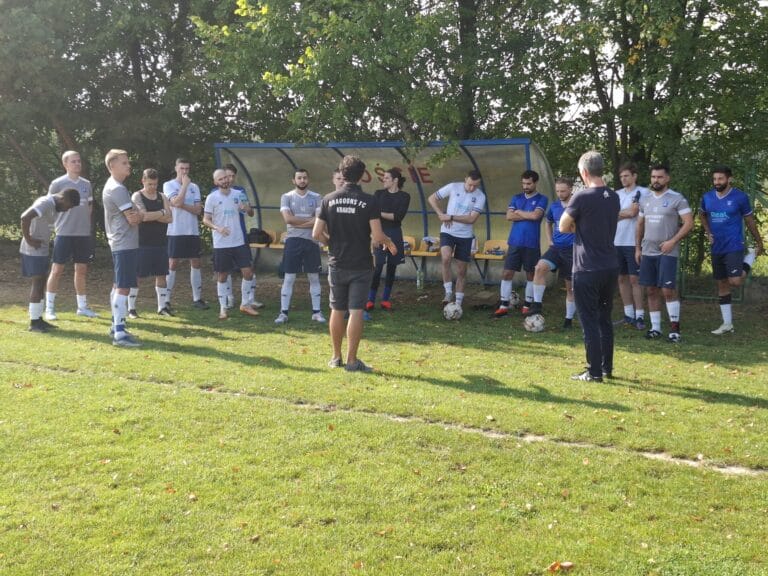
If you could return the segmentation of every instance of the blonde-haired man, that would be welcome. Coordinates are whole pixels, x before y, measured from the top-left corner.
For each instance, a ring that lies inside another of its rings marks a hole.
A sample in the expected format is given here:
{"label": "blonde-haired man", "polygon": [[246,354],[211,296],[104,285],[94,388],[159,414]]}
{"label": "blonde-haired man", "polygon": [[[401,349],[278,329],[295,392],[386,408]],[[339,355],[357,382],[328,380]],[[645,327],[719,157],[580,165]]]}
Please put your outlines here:
{"label": "blonde-haired man", "polygon": [[112,149],[106,154],[105,161],[110,177],[105,184],[102,197],[104,206],[106,235],[112,252],[114,272],[113,290],[111,299],[113,322],[113,345],[120,347],[137,347],[141,345],[136,338],[127,332],[125,325],[128,308],[128,300],[130,289],[138,286],[137,275],[139,244],[139,225],[142,220],[142,213],[137,210],[131,199],[131,194],[123,183],[130,175],[131,165],[126,150]]}

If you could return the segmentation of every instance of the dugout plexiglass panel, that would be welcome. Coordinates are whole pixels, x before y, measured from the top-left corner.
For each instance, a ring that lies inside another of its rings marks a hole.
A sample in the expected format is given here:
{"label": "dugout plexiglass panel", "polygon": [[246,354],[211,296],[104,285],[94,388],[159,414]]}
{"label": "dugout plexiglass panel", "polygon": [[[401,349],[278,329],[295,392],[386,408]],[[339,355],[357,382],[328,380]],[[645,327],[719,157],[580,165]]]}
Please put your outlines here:
{"label": "dugout plexiglass panel", "polygon": [[[536,170],[540,175],[538,189],[552,200],[554,196],[554,179],[546,158],[538,146],[528,138],[497,140],[463,141],[456,143],[433,143],[416,151],[409,150],[404,143],[393,142],[379,143],[338,143],[303,145],[284,143],[221,143],[215,145],[217,164],[231,163],[238,167],[237,184],[245,188],[257,212],[247,226],[282,232],[286,228],[278,209],[281,195],[293,188],[292,177],[296,168],[305,168],[309,173],[311,189],[323,195],[333,191],[332,173],[345,154],[357,155],[366,163],[367,171],[361,185],[369,194],[382,187],[381,174],[390,167],[399,167],[409,177],[403,189],[411,195],[409,215],[403,222],[404,233],[420,239],[426,236],[439,237],[440,224],[426,201],[427,197],[447,183],[464,180],[468,170],[479,169],[483,177],[482,186],[487,198],[487,208],[474,226],[480,248],[487,239],[506,239],[511,228],[505,217],[507,206],[512,196],[520,192],[520,175],[527,169]],[[542,240],[547,237],[542,223]]]}

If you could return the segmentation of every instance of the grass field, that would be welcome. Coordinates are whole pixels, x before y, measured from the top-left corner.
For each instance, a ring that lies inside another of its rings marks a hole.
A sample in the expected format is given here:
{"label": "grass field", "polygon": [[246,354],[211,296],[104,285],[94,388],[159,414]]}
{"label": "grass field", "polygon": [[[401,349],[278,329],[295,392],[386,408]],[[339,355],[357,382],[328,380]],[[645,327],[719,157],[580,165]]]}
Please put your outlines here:
{"label": "grass field", "polygon": [[615,378],[604,383],[573,383],[567,378],[584,364],[580,332],[560,330],[562,291],[550,290],[545,298],[546,331],[526,334],[519,317],[493,322],[470,306],[489,294],[470,294],[463,319],[451,324],[441,318],[439,285],[420,292],[400,282],[395,313],[377,312],[367,325],[360,356],[376,368],[374,375],[351,374],[325,367],[331,348],[325,327],[311,323],[305,282],[297,282],[290,324],[275,327],[277,284],[274,278],[262,281],[260,296],[269,306],[259,319],[240,317],[218,323],[215,310],[195,311],[180,297],[177,318],[158,318],[144,292],[144,317],[130,324],[145,346],[133,351],[110,346],[106,301],[108,269],[95,272],[92,282],[97,321],[75,317],[72,297],[61,297],[59,329],[48,336],[26,333],[25,285],[4,265],[0,312],[0,574],[218,574],[525,575],[567,571],[554,562],[573,562],[570,574],[721,575],[768,574],[766,516],[768,512],[768,395],[767,303],[736,305],[737,333],[718,339],[708,332],[720,323],[715,303],[684,302],[682,345],[646,341],[637,330],[618,329]]}

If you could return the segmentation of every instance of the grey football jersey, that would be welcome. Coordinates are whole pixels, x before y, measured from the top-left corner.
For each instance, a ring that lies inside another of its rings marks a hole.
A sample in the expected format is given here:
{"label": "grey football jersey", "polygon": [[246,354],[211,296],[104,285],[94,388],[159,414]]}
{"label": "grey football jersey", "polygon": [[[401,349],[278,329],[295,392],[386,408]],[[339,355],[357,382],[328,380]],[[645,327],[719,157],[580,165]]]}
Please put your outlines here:
{"label": "grey football jersey", "polygon": [[104,206],[106,232],[109,244],[112,251],[135,249],[139,248],[139,226],[131,226],[122,211],[135,207],[131,199],[131,195],[125,186],[110,177],[105,184],[102,199]]}
{"label": "grey football jersey", "polygon": [[37,212],[38,216],[31,221],[30,228],[30,237],[41,241],[41,246],[36,249],[29,245],[23,237],[22,239],[19,253],[30,256],[47,256],[49,253],[49,245],[51,237],[52,226],[58,214],[56,210],[55,202],[53,198],[49,196],[43,196],[36,199],[31,207]]}
{"label": "grey football jersey", "polygon": [[[644,220],[644,235],[642,241],[642,254],[648,256],[661,256],[660,244],[674,236],[680,227],[680,216],[691,212],[688,202],[683,195],[675,191],[669,189],[658,197],[654,192],[640,198],[640,215]],[[679,244],[667,255],[675,257],[679,256]]]}
{"label": "grey football jersey", "polygon": [[67,211],[59,213],[55,223],[55,231],[58,236],[91,236],[91,224],[90,211],[93,197],[91,183],[87,180],[79,177],[77,181],[71,180],[66,174],[51,182],[48,193],[49,196],[71,188],[77,189],[80,194],[80,204]]}

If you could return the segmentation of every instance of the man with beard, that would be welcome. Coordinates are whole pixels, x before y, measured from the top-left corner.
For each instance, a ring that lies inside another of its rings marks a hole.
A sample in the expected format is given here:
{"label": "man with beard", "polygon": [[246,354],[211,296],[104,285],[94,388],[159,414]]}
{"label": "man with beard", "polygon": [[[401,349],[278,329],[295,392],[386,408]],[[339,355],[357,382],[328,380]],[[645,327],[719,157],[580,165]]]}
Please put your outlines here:
{"label": "man with beard", "polygon": [[657,164],[652,167],[650,188],[652,193],[641,199],[636,235],[635,257],[640,266],[639,282],[647,290],[651,327],[646,333],[646,339],[656,339],[661,337],[661,296],[663,294],[670,322],[668,342],[677,343],[681,342],[680,327],[680,310],[681,306],[676,285],[677,267],[681,240],[689,233],[693,226],[693,215],[687,201],[683,195],[669,188],[670,175],[667,166]]}
{"label": "man with beard", "polygon": [[[723,323],[711,333],[719,336],[734,331],[731,305],[732,299],[731,290],[742,285],[756,257],[764,253],[763,243],[755,222],[749,198],[743,191],[732,186],[732,171],[728,166],[718,165],[712,171],[713,188],[702,196],[700,219],[711,247],[713,275],[717,283],[718,297]],[[745,255],[745,248],[742,221],[746,224],[755,242],[755,249],[750,249]]]}
{"label": "man with beard", "polygon": [[299,167],[294,173],[293,179],[294,189],[282,195],[280,212],[287,226],[283,258],[284,270],[284,278],[281,290],[281,311],[275,320],[276,324],[287,324],[293,289],[297,274],[302,270],[307,273],[312,310],[311,320],[320,323],[327,322],[320,309],[321,288],[319,274],[321,266],[319,243],[313,239],[312,232],[321,201],[321,195],[308,189],[309,182],[308,171]]}

